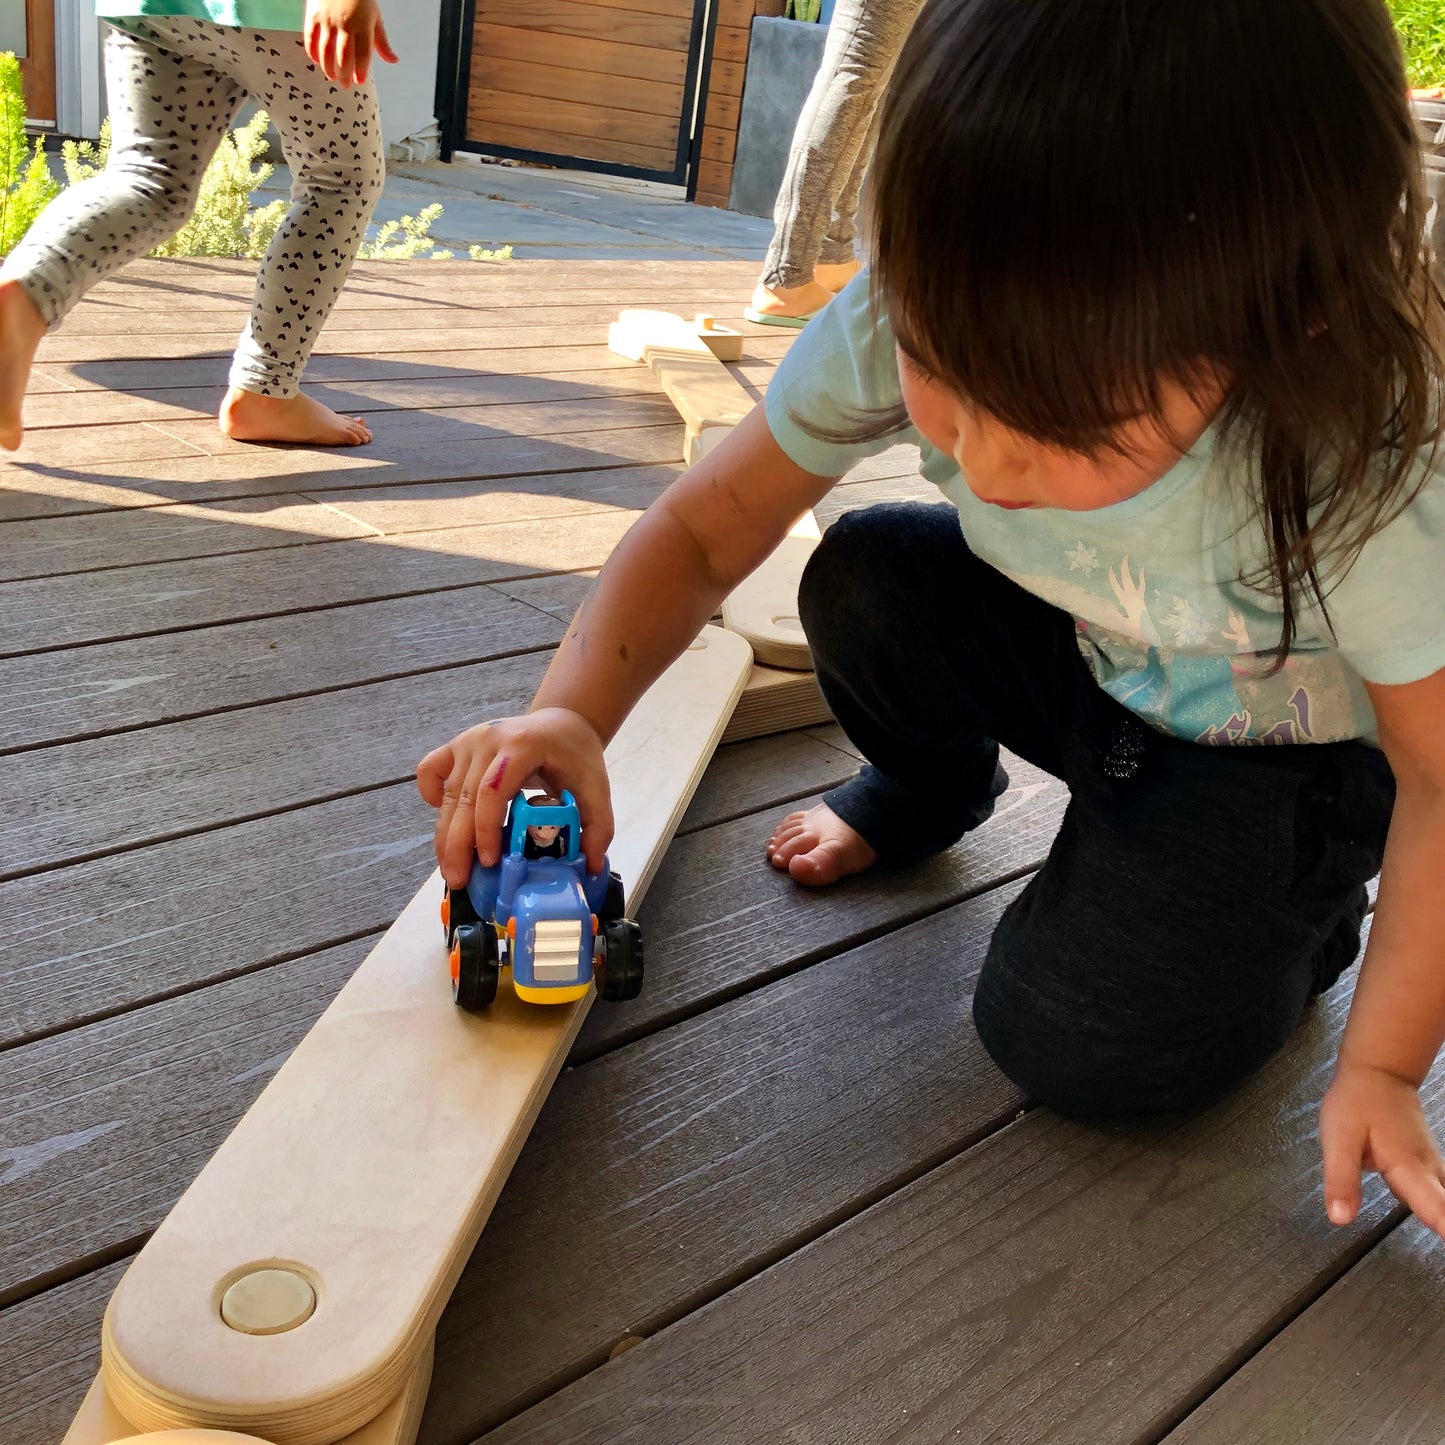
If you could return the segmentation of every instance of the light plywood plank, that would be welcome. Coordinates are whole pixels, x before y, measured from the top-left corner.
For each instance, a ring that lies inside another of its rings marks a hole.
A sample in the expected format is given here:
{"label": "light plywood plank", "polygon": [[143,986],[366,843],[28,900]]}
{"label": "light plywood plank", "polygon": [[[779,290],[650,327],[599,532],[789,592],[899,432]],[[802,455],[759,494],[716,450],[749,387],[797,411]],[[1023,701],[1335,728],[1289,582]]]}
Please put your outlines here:
{"label": "light plywood plank", "polygon": [[414,677],[416,688],[426,688],[434,670],[557,646],[565,629],[554,618],[482,585],[422,596],[353,605],[0,661],[0,753],[100,736],[393,678]]}
{"label": "light plywood plank", "polygon": [[[0,1053],[0,1094],[9,1106],[0,1129],[0,1156],[31,1161],[0,1193],[0,1300],[28,1295],[79,1259],[112,1254],[151,1229],[372,944],[374,936],[290,957],[298,948],[383,916],[362,889],[408,899],[425,866],[431,838],[420,806],[392,821],[372,813],[344,817],[331,804],[316,811],[353,844],[340,868],[327,869],[305,854],[306,832],[327,836],[320,820],[269,847],[240,828],[229,833],[236,865],[228,876],[207,883],[208,858],[191,874],[168,870],[164,847],[156,851],[150,880],[135,867],[110,890],[94,890],[82,876],[61,884],[79,932],[132,940],[135,930],[109,926],[96,911],[96,897],[155,897],[161,876],[194,905],[188,917],[161,897],[145,909],[151,930],[132,944],[153,962],[144,972],[102,949],[69,965],[42,952],[51,935],[38,929],[2,958],[17,976],[57,971],[61,993],[77,962],[83,966],[97,998],[107,998],[123,1012]],[[755,809],[790,798],[804,779],[823,786],[848,774],[857,761],[821,740],[795,737],[719,750],[679,829],[698,833],[742,800]],[[186,992],[135,1008],[134,983]],[[184,949],[203,918],[207,948]],[[106,988],[116,973],[133,985],[130,993]],[[643,904],[644,926],[653,942],[662,941]],[[360,855],[376,858],[372,866],[355,869]],[[721,935],[730,925],[720,916],[711,923]],[[799,900],[782,899],[782,920]],[[670,857],[662,866],[663,878],[677,866]],[[289,884],[276,865],[292,870]]]}
{"label": "light plywood plank", "polygon": [[809,646],[798,616],[798,593],[801,576],[821,536],[816,518],[810,510],[799,519],[773,553],[726,598],[721,609],[725,625],[748,639],[757,662],[773,668],[810,669],[812,664]]}
{"label": "light plywood plank", "polygon": [[[466,1016],[449,1003],[435,914],[440,887],[435,875],[360,968],[139,1255],[113,1297],[102,1334],[105,1387],[126,1416],[145,1429],[191,1424],[262,1430],[283,1445],[316,1445],[370,1421],[394,1395],[432,1328],[563,1059],[589,1000],[551,1010],[531,1008],[505,993],[482,1016]],[[708,629],[641,701],[607,749],[619,832],[610,855],[634,899],[642,896],[717,740],[747,668],[747,647],[725,631]],[[321,1288],[318,1308],[301,1335],[247,1335],[225,1329],[211,1308],[214,1290],[253,1260],[283,1259],[307,1270]],[[434,1140],[427,1171],[412,1168],[420,1140]],[[386,1048],[377,1049],[377,1022],[384,1019]]]}
{"label": "light plywood plank", "polygon": [[106,737],[0,758],[0,857],[6,878],[271,813],[410,778],[418,757],[471,722],[524,710],[549,660],[549,654],[530,654],[436,673],[423,683],[406,678]]}

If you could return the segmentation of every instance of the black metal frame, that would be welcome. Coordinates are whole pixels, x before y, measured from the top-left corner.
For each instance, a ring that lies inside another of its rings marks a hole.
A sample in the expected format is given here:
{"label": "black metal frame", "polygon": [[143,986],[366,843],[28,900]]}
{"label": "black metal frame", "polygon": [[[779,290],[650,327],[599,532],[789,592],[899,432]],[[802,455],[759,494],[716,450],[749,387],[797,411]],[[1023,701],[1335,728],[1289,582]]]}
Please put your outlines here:
{"label": "black metal frame", "polygon": [[[450,161],[456,152],[491,155],[637,179],[687,185],[688,200],[693,198],[696,188],[696,168],[708,91],[705,63],[712,53],[717,15],[715,0],[695,0],[684,89],[685,104],[679,122],[675,161],[671,170],[629,166],[579,157],[469,141],[466,137],[466,112],[476,0],[442,0],[435,106],[441,129],[441,160]],[[689,110],[686,100],[697,90],[696,110]]]}

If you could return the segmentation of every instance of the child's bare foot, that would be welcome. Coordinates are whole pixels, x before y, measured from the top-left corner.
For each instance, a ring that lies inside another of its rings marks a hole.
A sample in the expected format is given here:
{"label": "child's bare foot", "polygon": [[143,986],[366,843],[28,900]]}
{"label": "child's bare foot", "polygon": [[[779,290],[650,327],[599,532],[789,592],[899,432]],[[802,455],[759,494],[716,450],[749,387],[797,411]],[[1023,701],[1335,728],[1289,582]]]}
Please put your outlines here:
{"label": "child's bare foot", "polygon": [[826,885],[870,867],[877,859],[876,851],[828,806],[820,803],[805,812],[790,813],[778,824],[767,845],[767,857],[774,867],[788,872],[795,881],[811,886]]}
{"label": "child's bare foot", "polygon": [[232,387],[221,406],[219,422],[223,434],[238,441],[290,443],[317,446],[352,446],[370,443],[373,434],[363,419],[343,416],[316,400],[301,393],[289,398],[268,397]]}
{"label": "child's bare foot", "polygon": [[8,280],[0,283],[0,446],[7,450],[17,450],[23,437],[22,408],[24,395],[35,353],[47,328],[39,311],[19,282]]}
{"label": "child's bare foot", "polygon": [[747,320],[768,324],[800,325],[833,299],[833,293],[815,282],[810,281],[799,287],[791,288],[773,288],[759,283],[753,294],[751,305],[743,312]]}
{"label": "child's bare foot", "polygon": [[856,259],[847,263],[821,264],[814,267],[814,279],[817,284],[831,292],[836,293],[842,290],[858,273],[863,267]]}

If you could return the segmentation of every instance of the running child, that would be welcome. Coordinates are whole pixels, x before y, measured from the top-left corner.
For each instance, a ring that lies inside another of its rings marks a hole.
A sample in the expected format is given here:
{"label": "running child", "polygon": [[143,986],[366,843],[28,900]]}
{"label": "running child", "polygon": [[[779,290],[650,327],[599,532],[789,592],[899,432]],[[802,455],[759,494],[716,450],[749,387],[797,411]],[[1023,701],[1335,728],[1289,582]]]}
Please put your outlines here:
{"label": "running child", "polygon": [[755,412],[660,498],[618,547],[561,646],[528,715],[465,731],[418,766],[447,880],[464,882],[474,845],[491,862],[507,797],[534,775],[578,797],[588,860],[597,867],[613,831],[602,750],[637,699],[805,509],[864,456],[911,440],[945,504],[871,507],[831,526],[804,576],[799,605],[825,696],[868,765],[817,807],[782,820],[767,846],[772,862],[808,886],[938,852],[987,819],[1004,784],[999,743],[1067,782],[1072,799],[1047,861],[998,923],[977,988],[973,1017],[991,1057],[1031,1096],[1070,1114],[1114,1115],[1195,1107],[1236,1086],[1282,1046],[1307,1008],[1356,958],[1371,877],[1381,874],[1370,941],[1321,1124],[1328,1216],[1342,1224],[1359,1210],[1361,1169],[1374,1168],[1427,1225],[1445,1230],[1445,1170],[1417,1094],[1445,1035],[1445,485],[1439,463],[1445,306],[1421,256],[1421,169],[1397,44],[1382,0],[930,0],[904,49],[883,116],[871,201],[871,267],[805,329]]}
{"label": "running child", "polygon": [[354,260],[384,181],[384,158],[371,65],[374,57],[395,63],[376,0],[97,0],[97,14],[106,19],[105,72],[112,130],[109,158],[102,174],[60,193],[0,267],[0,447],[14,450],[22,440],[21,408],[26,384],[39,342],[92,286],[180,229],[194,209],[203,172],[247,95],[263,106],[279,133],[292,177],[291,206],[260,265],[250,318],[237,346],[219,419],[222,432],[236,440],[348,446],[372,440],[364,420],[343,416],[299,391],[300,376]]}

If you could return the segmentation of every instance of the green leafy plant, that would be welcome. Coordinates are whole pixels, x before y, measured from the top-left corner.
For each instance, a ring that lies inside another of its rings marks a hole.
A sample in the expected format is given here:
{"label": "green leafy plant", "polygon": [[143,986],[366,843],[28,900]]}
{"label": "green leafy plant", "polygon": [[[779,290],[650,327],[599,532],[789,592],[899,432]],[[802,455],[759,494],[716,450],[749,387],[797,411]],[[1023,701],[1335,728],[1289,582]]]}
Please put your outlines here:
{"label": "green leafy plant", "polygon": [[61,190],[50,171],[40,137],[31,143],[25,133],[26,108],[19,62],[13,52],[0,52],[0,188],[0,254],[8,254],[21,239],[44,207]]}
{"label": "green leafy plant", "polygon": [[285,202],[276,201],[256,212],[250,205],[251,194],[268,181],[275,167],[263,159],[267,153],[268,116],[260,111],[244,126],[224,136],[201,181],[197,204],[191,219],[177,233],[150,253],[162,257],[199,256],[262,256],[285,212]]}
{"label": "green leafy plant", "polygon": [[1445,5],[1439,0],[1388,0],[1405,56],[1409,81],[1412,86],[1423,87],[1445,84]]}

